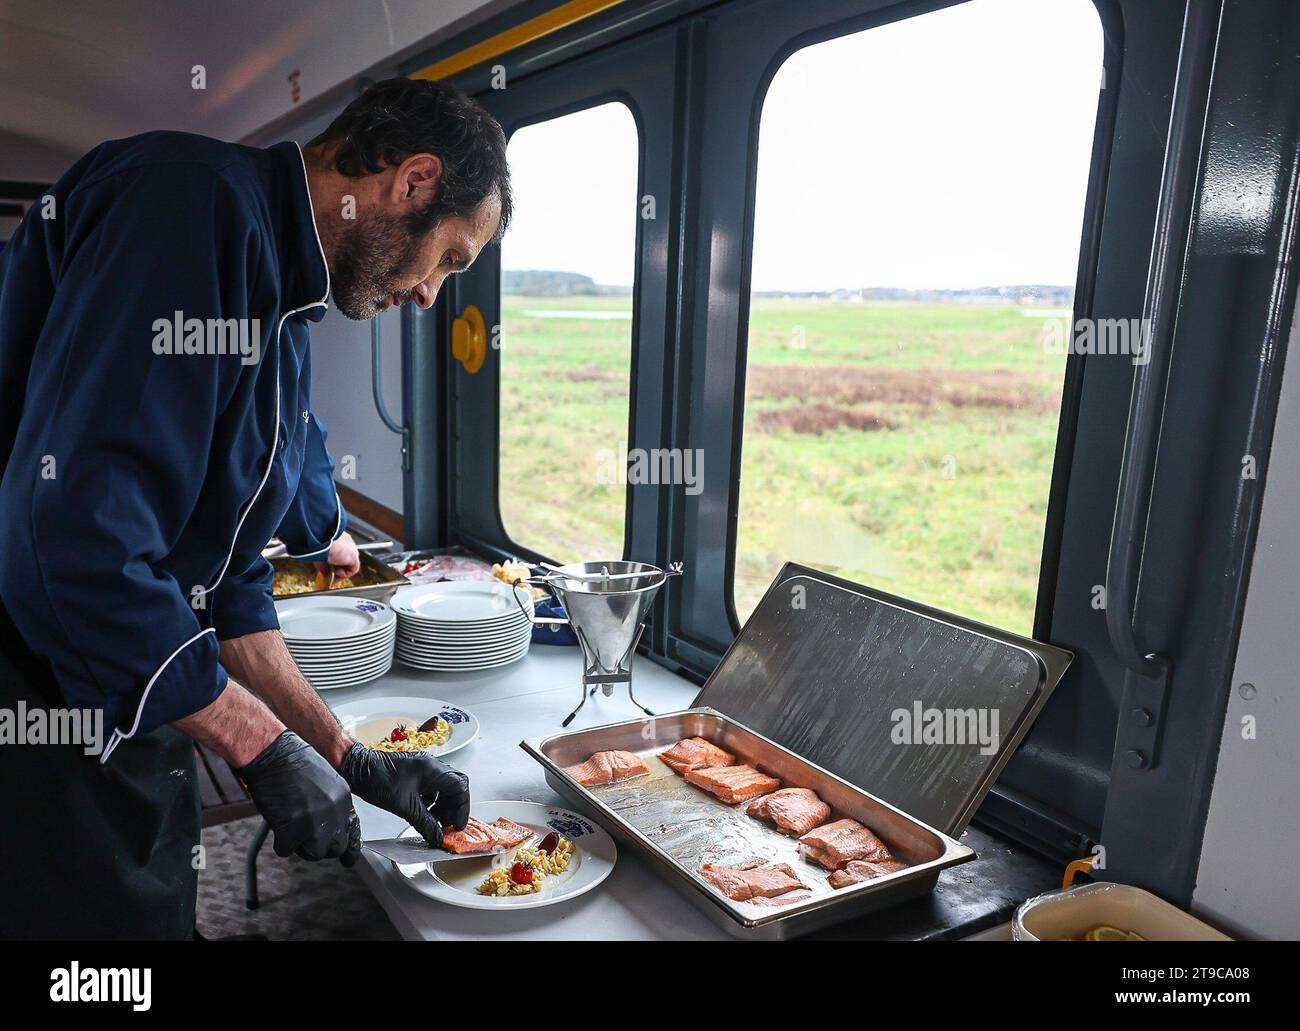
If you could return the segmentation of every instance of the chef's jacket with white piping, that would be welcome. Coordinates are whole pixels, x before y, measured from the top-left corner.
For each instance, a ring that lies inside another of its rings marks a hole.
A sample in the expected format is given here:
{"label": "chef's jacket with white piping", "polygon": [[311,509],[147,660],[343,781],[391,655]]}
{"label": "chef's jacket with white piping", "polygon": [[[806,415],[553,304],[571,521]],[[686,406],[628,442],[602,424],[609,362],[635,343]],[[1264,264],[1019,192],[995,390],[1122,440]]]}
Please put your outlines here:
{"label": "chef's jacket with white piping", "polygon": [[[0,600],[29,647],[47,662],[68,707],[103,709],[111,733],[102,761],[134,737],[197,711],[214,701],[227,684],[217,642],[278,626],[271,595],[272,568],[259,552],[277,534],[296,556],[321,557],[344,527],[323,430],[311,411],[309,325],[325,315],[330,277],[316,229],[302,154],[295,142],[258,150],[182,133],[158,132],[103,144],[84,157],[28,212],[0,260]],[[248,319],[245,350],[232,354],[206,326]]]}

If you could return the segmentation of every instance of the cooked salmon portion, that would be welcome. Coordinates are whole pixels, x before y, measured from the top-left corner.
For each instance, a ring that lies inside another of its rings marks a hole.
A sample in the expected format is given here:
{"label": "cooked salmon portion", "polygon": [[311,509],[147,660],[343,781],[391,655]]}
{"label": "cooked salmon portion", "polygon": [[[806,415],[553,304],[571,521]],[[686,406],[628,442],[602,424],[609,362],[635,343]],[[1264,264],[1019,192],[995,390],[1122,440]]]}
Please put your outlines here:
{"label": "cooked salmon portion", "polygon": [[479,852],[495,852],[514,847],[534,836],[533,831],[504,817],[499,818],[490,825],[475,817],[471,816],[465,829],[447,831],[443,838],[443,850],[457,854],[465,854]]}
{"label": "cooked salmon portion", "polygon": [[688,770],[685,774],[686,781],[711,792],[724,802],[730,804],[738,804],[775,790],[782,784],[778,779],[764,774],[748,765],[724,767],[713,767]]}
{"label": "cooked salmon portion", "polygon": [[807,833],[823,823],[830,817],[831,809],[813,790],[805,788],[784,788],[759,798],[750,803],[746,810],[750,816],[773,823],[783,833],[797,837]]}
{"label": "cooked salmon portion", "polygon": [[879,862],[860,860],[852,860],[841,870],[833,871],[829,876],[829,882],[833,888],[840,888],[902,870],[907,868],[907,864],[894,860]]}
{"label": "cooked salmon portion", "polygon": [[659,758],[676,772],[684,775],[688,770],[708,767],[725,767],[735,763],[736,757],[705,739],[691,736],[680,741],[671,748],[659,754]]}
{"label": "cooked salmon portion", "polygon": [[802,883],[788,863],[749,869],[719,866],[706,863],[699,868],[698,874],[733,901],[749,901],[753,899],[779,896],[797,889],[807,890],[808,886]]}
{"label": "cooked salmon portion", "polygon": [[649,774],[649,768],[639,756],[629,751],[621,750],[597,751],[585,762],[564,768],[566,773],[585,786],[597,786]]}
{"label": "cooked salmon portion", "polygon": [[452,830],[444,833],[442,847],[447,851],[459,854],[488,850],[492,848],[495,836],[490,826],[472,815],[463,830]]}
{"label": "cooked salmon portion", "polygon": [[534,836],[535,832],[527,826],[521,825],[504,817],[500,817],[489,826],[496,839],[497,844],[506,848],[510,848],[523,842]]}
{"label": "cooked salmon portion", "polygon": [[878,863],[892,861],[894,857],[885,844],[865,826],[853,819],[842,819],[817,828],[800,837],[798,848],[805,857],[831,870],[843,869],[851,860],[864,860]]}

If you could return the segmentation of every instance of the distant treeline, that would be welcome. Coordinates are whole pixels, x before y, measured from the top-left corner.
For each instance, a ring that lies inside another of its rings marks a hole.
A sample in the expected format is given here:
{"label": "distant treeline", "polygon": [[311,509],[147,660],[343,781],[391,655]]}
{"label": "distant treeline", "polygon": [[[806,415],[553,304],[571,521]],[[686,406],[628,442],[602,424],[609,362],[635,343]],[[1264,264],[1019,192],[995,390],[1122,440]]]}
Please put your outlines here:
{"label": "distant treeline", "polygon": [[588,276],[570,272],[550,270],[507,270],[502,272],[502,293],[508,293],[550,297],[583,296],[628,296],[631,292],[630,287],[620,286],[607,286],[598,284]]}
{"label": "distant treeline", "polygon": [[[1067,285],[1020,284],[1016,285],[978,287],[967,289],[909,289],[886,287],[872,287],[823,291],[755,291],[761,297],[865,301],[871,300],[914,301],[931,303],[1026,304],[1053,306],[1069,306],[1073,299],[1073,287]],[[629,296],[631,287],[600,285],[589,276],[556,270],[503,270],[502,277],[502,293],[549,297],[590,296]]]}
{"label": "distant treeline", "polygon": [[757,296],[773,298],[799,298],[803,299],[913,301],[932,303],[1027,304],[1058,306],[1069,306],[1073,300],[1073,287],[1067,285],[1020,284],[1001,286],[987,286],[965,289],[910,289],[887,287],[868,287],[857,289],[839,289],[831,291],[783,291],[777,290],[755,291]]}

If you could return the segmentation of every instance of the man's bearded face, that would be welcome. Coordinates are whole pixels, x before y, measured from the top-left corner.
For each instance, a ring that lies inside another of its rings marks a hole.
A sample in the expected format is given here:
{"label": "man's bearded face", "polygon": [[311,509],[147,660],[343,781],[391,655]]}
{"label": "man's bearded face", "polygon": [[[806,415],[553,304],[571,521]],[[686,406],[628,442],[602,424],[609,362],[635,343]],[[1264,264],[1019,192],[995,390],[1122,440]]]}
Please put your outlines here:
{"label": "man's bearded face", "polygon": [[398,284],[418,276],[424,240],[412,237],[402,218],[386,213],[370,213],[350,222],[338,242],[331,274],[331,293],[336,307],[347,319],[366,320],[393,305],[414,298],[414,289],[399,289]]}

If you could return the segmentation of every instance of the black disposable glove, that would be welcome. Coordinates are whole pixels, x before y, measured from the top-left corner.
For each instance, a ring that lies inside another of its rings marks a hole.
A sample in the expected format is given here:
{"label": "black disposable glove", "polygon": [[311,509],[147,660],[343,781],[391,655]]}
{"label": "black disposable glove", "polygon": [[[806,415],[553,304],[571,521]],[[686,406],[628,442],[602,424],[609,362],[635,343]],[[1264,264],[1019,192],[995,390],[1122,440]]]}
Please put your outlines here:
{"label": "black disposable glove", "polygon": [[254,803],[274,831],[274,851],[282,857],[294,854],[309,860],[338,857],[344,866],[353,866],[360,856],[361,836],[359,820],[352,806],[348,785],[324,757],[296,734],[286,730],[249,764],[236,771],[248,788]]}
{"label": "black disposable glove", "polygon": [[468,778],[425,752],[383,752],[355,742],[347,751],[339,768],[340,773],[357,796],[374,805],[404,818],[434,847],[442,846],[444,826],[462,830],[468,822],[470,806]]}

